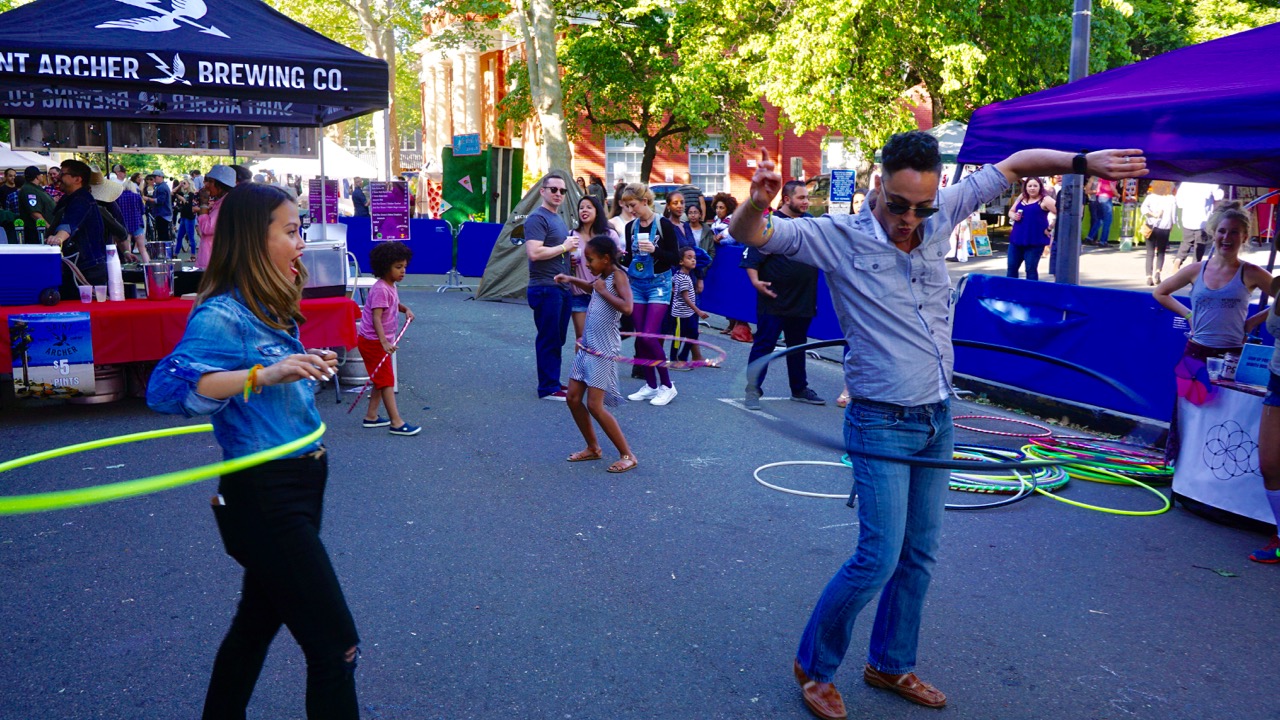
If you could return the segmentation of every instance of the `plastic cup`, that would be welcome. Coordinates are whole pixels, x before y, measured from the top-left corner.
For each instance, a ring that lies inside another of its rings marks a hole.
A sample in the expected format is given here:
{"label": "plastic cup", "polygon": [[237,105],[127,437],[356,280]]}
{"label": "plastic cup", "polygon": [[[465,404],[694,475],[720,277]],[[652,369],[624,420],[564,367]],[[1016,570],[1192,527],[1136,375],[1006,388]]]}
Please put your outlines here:
{"label": "plastic cup", "polygon": [[107,299],[107,285],[94,285],[93,288],[95,298],[99,302],[105,302]]}
{"label": "plastic cup", "polygon": [[1206,365],[1209,377],[1211,381],[1216,381],[1220,379],[1224,368],[1224,358],[1212,357],[1207,359]]}
{"label": "plastic cup", "polygon": [[85,285],[79,285],[78,287],[81,303],[91,303],[93,300],[93,286]]}

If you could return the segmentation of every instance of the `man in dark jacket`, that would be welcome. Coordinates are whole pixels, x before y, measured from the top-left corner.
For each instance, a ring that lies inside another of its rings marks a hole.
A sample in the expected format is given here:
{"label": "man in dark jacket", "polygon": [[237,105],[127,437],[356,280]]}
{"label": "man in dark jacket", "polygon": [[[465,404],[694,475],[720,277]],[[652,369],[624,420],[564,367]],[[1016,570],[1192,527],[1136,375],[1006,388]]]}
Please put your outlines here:
{"label": "man in dark jacket", "polygon": [[352,185],[351,197],[354,207],[354,215],[357,217],[366,217],[370,216],[369,200],[363,188],[363,180],[359,177],[354,177]]}
{"label": "man in dark jacket", "polygon": [[[784,335],[788,348],[805,343],[810,325],[816,314],[819,270],[782,255],[765,255],[752,246],[745,253],[741,264],[758,293],[758,325],[749,357],[750,363],[774,351],[778,340]],[[826,402],[807,386],[806,358],[800,353],[793,353],[786,358],[792,401],[823,406]],[[782,202],[775,215],[780,221],[809,216],[807,189],[803,182],[794,180],[785,184],[782,193]],[[746,389],[745,406],[751,410],[761,410],[762,385],[749,384]],[[765,376],[763,371],[758,381],[762,384]]]}

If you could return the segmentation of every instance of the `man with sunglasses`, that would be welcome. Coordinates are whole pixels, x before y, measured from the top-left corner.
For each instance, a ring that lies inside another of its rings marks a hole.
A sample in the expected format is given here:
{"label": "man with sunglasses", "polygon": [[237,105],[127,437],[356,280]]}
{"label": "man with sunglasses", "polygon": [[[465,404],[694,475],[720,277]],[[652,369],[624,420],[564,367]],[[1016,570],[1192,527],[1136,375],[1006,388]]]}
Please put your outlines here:
{"label": "man with sunglasses", "polygon": [[570,275],[569,255],[577,246],[577,240],[569,237],[568,228],[557,212],[567,196],[566,179],[550,173],[540,181],[541,204],[524,221],[524,245],[529,263],[528,303],[533,311],[537,333],[535,341],[539,399],[566,401],[566,394],[560,382],[562,348],[567,338],[567,330],[571,316],[570,290],[553,279],[560,274]]}
{"label": "man with sunglasses", "polygon": [[1147,174],[1140,150],[1111,150],[1077,154],[1046,150],[1025,150],[984,168],[951,187],[939,190],[941,163],[937,140],[923,131],[895,134],[882,149],[883,167],[874,189],[858,215],[773,221],[765,212],[783,184],[766,152],[752,180],[749,200],[738,207],[729,231],[734,238],[765,253],[787,256],[825,271],[839,320],[851,353],[845,359],[845,381],[851,397],[845,412],[844,438],[852,463],[860,532],[857,550],[827,584],[804,630],[793,668],[806,705],[816,716],[831,720],[846,718],[844,703],[832,680],[846,653],[857,614],[877,593],[881,593],[864,674],[865,682],[931,708],[945,706],[945,695],[913,674],[923,605],[938,550],[949,471],[868,457],[867,453],[941,460],[953,457],[953,434],[950,403],[953,357],[951,341],[951,294],[945,259],[952,229],[981,205],[994,200],[1021,177],[1073,173],[1119,179]]}

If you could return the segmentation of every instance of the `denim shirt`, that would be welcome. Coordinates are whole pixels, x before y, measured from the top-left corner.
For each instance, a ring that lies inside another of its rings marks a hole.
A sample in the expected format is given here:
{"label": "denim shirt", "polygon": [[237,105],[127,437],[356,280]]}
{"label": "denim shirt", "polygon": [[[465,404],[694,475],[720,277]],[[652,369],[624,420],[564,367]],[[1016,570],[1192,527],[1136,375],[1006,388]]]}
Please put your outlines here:
{"label": "denim shirt", "polygon": [[[217,400],[201,395],[196,388],[202,375],[214,372],[244,370],[258,364],[269,366],[289,355],[304,353],[304,347],[297,338],[297,325],[289,332],[274,329],[264,324],[231,293],[212,297],[197,306],[190,317],[183,337],[173,352],[158,363],[148,383],[147,403],[154,411],[188,416],[210,415],[215,435],[227,459],[237,458],[300,438],[314,431],[321,423],[314,399],[314,381],[304,380],[261,388],[261,393],[251,393],[247,403],[239,393],[226,400]],[[294,452],[295,457],[315,450],[320,446],[318,442]]]}
{"label": "denim shirt", "polygon": [[951,340],[951,289],[945,262],[952,230],[982,204],[996,199],[1009,185],[1002,172],[990,164],[959,183],[939,190],[936,201],[939,212],[921,223],[922,242],[908,254],[891,243],[866,203],[859,215],[803,218],[773,223],[775,235],[759,249],[763,252],[788,256],[826,272],[833,303],[850,350],[845,361],[845,381],[852,397],[904,406],[926,405],[944,400],[950,387],[954,358]]}

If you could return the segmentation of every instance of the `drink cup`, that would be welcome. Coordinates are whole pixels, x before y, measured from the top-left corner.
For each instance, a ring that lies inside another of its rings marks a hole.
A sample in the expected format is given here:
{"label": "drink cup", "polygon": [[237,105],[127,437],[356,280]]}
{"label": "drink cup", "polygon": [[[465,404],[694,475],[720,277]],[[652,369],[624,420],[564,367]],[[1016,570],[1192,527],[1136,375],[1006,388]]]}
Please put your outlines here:
{"label": "drink cup", "polygon": [[78,287],[81,303],[91,303],[93,300],[93,293],[94,291],[93,286],[87,285],[78,285]]}
{"label": "drink cup", "polygon": [[1209,377],[1211,381],[1215,381],[1220,380],[1224,365],[1223,358],[1212,357],[1207,359],[1206,363]]}
{"label": "drink cup", "polygon": [[107,285],[94,285],[93,290],[95,298],[98,302],[105,302],[107,299]]}
{"label": "drink cup", "polygon": [[1222,358],[1223,366],[1221,374],[1221,379],[1234,382],[1238,365],[1240,358],[1240,354],[1236,353],[1228,353]]}

